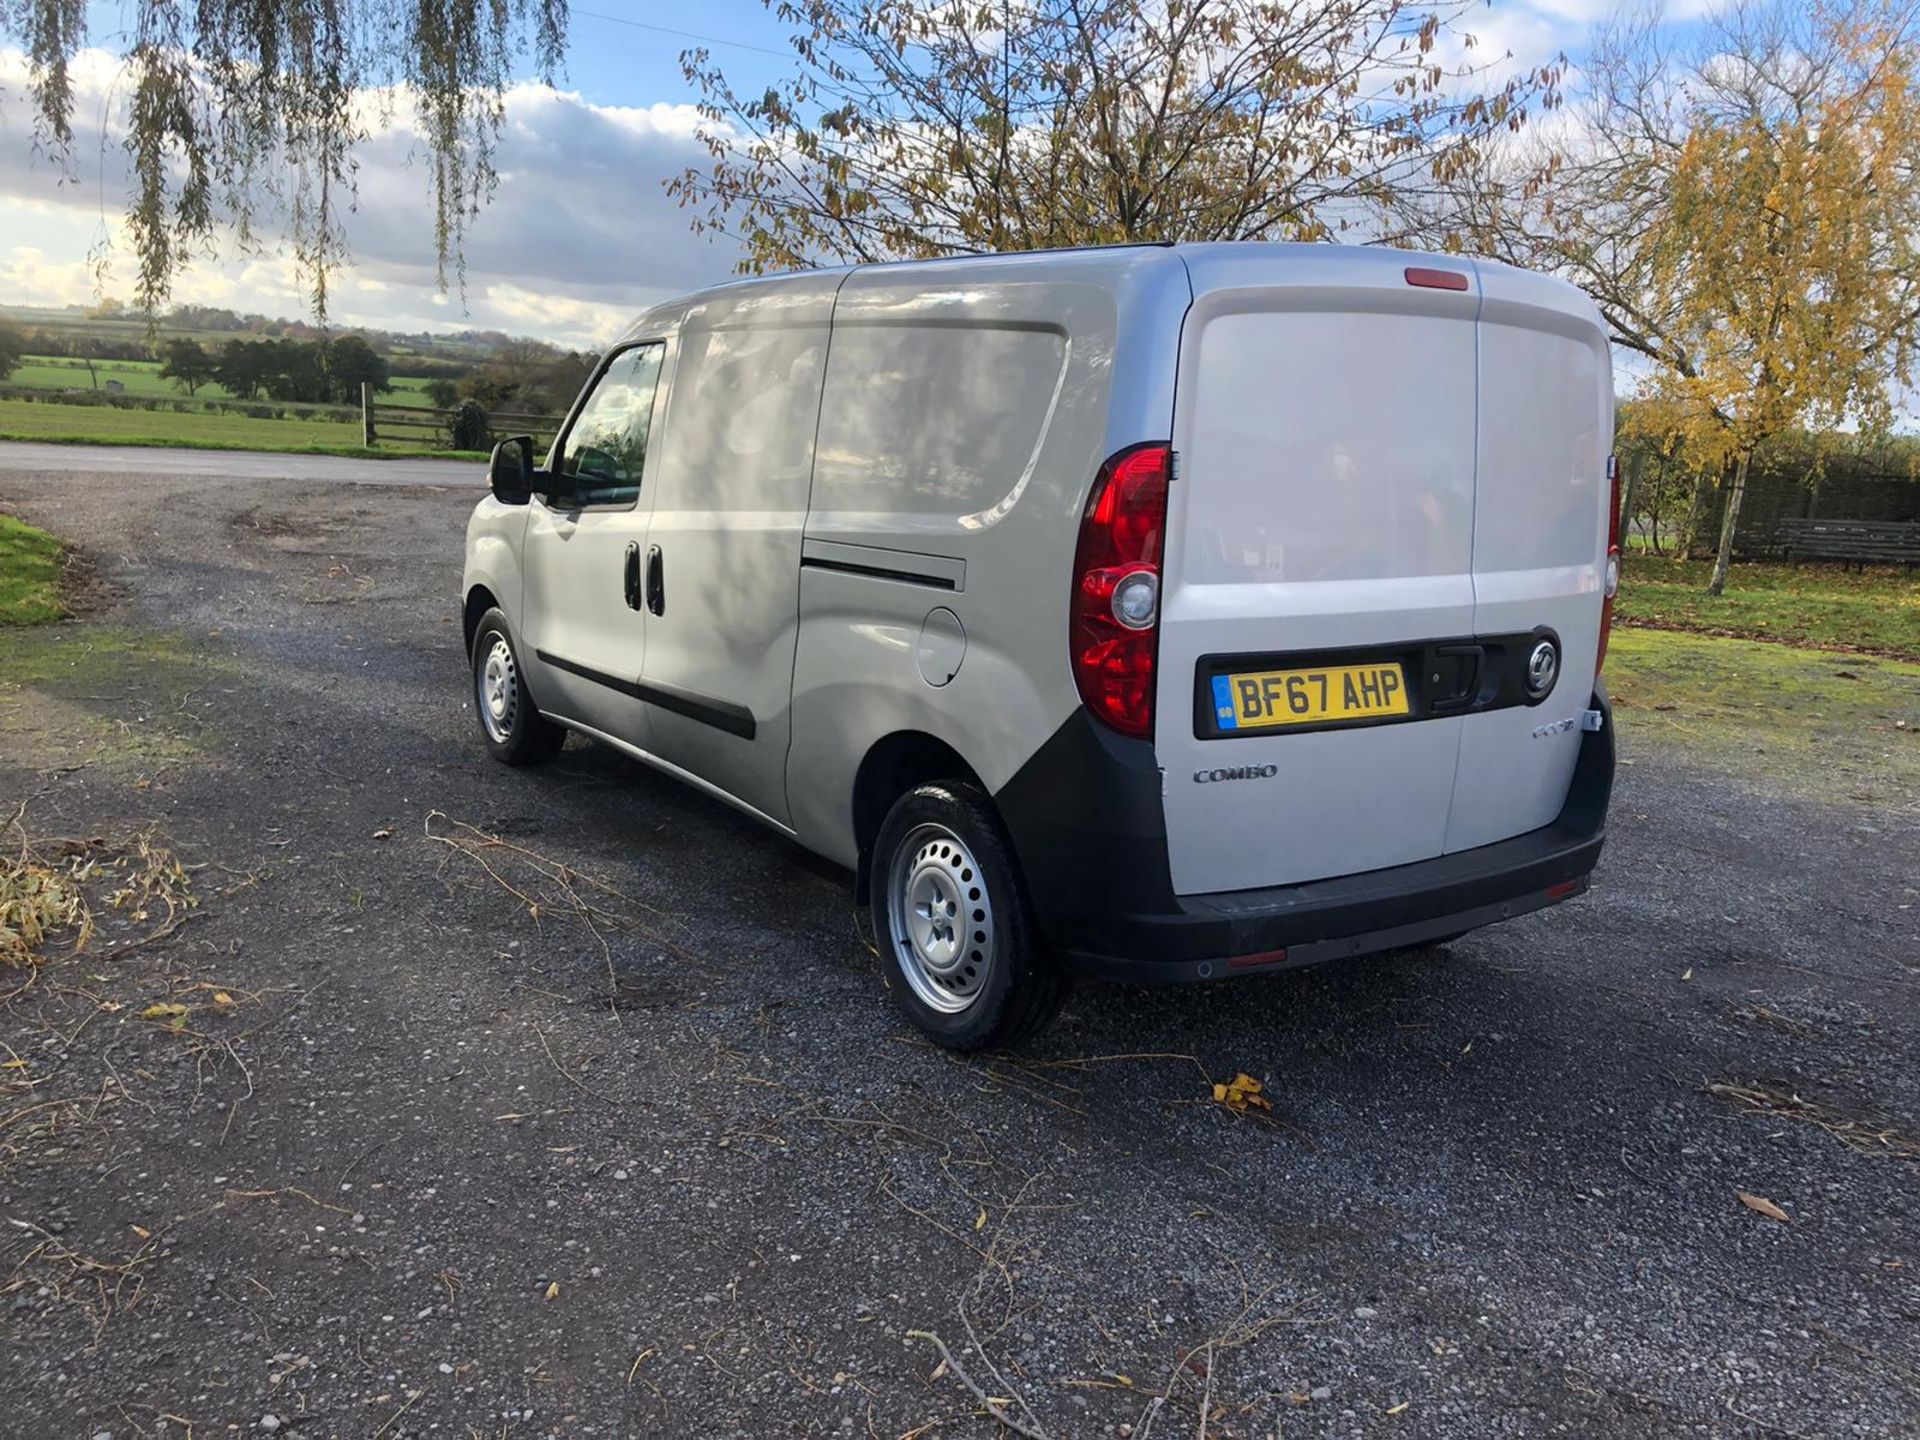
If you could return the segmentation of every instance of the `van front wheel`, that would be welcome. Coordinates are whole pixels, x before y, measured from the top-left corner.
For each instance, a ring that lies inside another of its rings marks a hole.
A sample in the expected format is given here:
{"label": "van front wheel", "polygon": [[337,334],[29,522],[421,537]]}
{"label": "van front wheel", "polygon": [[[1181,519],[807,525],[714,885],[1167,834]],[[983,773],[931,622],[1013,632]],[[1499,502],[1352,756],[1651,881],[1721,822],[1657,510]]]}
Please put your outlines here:
{"label": "van front wheel", "polygon": [[922,785],[902,796],[890,810],[875,843],[871,904],[873,921],[887,981],[900,1008],[916,1026],[941,1046],[966,1052],[1010,1043],[1042,1029],[1057,1011],[1065,993],[1065,972],[1038,945],[1017,870],[997,819],[983,795],[968,784],[945,782]]}
{"label": "van front wheel", "polygon": [[476,629],[471,656],[476,710],[485,744],[493,757],[513,767],[540,763],[558,753],[565,741],[566,731],[537,711],[519,668],[517,655],[503,615],[498,609],[489,609]]}

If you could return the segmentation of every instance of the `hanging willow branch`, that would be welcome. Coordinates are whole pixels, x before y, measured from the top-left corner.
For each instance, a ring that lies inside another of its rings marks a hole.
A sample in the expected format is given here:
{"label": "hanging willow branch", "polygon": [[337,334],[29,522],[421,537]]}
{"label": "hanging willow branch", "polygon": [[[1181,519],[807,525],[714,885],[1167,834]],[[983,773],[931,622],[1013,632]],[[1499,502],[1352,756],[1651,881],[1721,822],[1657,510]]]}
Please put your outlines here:
{"label": "hanging willow branch", "polygon": [[[461,253],[466,224],[493,191],[493,153],[515,60],[530,53],[539,78],[551,82],[561,66],[568,16],[567,0],[133,0],[120,82],[131,183],[126,219],[138,265],[137,302],[151,314],[167,300],[173,279],[229,225],[244,245],[256,244],[255,218],[277,211],[316,317],[326,317],[329,277],[348,257],[342,219],[354,201],[354,150],[399,109],[409,109],[431,164],[439,284],[462,278]],[[37,147],[69,164],[74,103],[72,60],[89,41],[84,0],[0,0],[0,43],[19,43],[27,59]]]}

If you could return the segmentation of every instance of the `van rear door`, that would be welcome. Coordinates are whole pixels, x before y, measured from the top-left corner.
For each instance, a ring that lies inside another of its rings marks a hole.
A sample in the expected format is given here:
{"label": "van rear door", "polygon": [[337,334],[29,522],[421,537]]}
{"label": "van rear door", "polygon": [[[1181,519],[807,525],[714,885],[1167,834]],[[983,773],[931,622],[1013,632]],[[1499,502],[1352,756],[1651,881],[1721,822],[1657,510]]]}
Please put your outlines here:
{"label": "van rear door", "polygon": [[1459,773],[1446,847],[1449,852],[1484,845],[1550,824],[1564,804],[1582,739],[1579,718],[1588,707],[1595,677],[1611,491],[1606,469],[1612,434],[1612,381],[1606,331],[1592,303],[1575,288],[1547,277],[1489,262],[1477,262],[1482,293],[1478,353],[1480,407],[1473,557],[1476,634],[1485,637],[1549,635],[1559,642],[1558,677],[1543,701],[1472,713],[1464,718]]}
{"label": "van rear door", "polygon": [[1477,277],[1465,260],[1317,246],[1184,248],[1195,295],[1181,337],[1173,439],[1178,464],[1169,499],[1156,688],[1155,748],[1162,768],[1172,885],[1182,895],[1244,889],[1361,872],[1437,856],[1446,848],[1463,721],[1432,703],[1465,682],[1460,662],[1435,646],[1474,634]]}

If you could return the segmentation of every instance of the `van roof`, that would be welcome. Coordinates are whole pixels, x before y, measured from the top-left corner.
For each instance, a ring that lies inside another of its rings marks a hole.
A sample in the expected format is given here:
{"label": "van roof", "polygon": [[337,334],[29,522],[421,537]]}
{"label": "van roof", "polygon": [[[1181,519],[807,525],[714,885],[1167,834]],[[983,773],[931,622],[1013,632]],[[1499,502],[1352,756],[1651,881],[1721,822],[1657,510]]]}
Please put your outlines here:
{"label": "van roof", "polygon": [[1342,254],[1377,256],[1388,254],[1438,260],[1527,276],[1549,288],[1568,292],[1554,308],[1591,313],[1591,300],[1577,287],[1555,277],[1519,269],[1492,257],[1417,251],[1401,247],[1343,244],[1314,241],[1242,241],[1183,242],[1161,241],[1118,242],[1078,246],[1041,247],[1035,250],[968,253],[924,258],[867,262],[735,277],[687,293],[647,310],[624,333],[629,337],[663,321],[670,322],[703,298],[752,286],[777,285],[785,280],[919,267],[940,268],[996,264],[1029,258],[1068,257],[1153,249],[1171,251],[1192,262],[1250,262],[1259,254],[1276,259],[1286,256],[1329,258]]}

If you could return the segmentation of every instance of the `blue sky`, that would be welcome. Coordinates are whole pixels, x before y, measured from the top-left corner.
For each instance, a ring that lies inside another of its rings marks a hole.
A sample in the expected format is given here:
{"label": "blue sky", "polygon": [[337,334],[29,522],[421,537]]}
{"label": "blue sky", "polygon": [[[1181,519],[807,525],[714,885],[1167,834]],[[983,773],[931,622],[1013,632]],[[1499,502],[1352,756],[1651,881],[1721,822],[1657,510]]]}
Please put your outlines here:
{"label": "blue sky", "polygon": [[[785,28],[759,0],[593,0],[572,12],[568,68],[558,93],[522,85],[509,94],[507,127],[498,153],[499,190],[469,232],[465,297],[436,292],[432,233],[420,203],[422,176],[417,147],[404,131],[379,137],[360,154],[359,206],[347,225],[355,263],[334,288],[335,320],[403,329],[485,326],[586,345],[605,340],[645,305],[731,274],[735,254],[727,244],[694,235],[661,183],[704,156],[693,136],[695,97],[680,72],[679,52],[705,43],[741,90],[755,90],[788,71]],[[133,270],[117,221],[125,184],[116,143],[101,144],[101,124],[113,106],[115,61],[106,50],[84,57],[78,73],[78,139],[70,178],[33,156],[19,53],[0,50],[0,200],[9,219],[0,232],[0,303],[62,304],[93,299],[99,287],[92,258],[106,255],[105,293],[128,294]],[[1614,0],[1496,0],[1470,9],[1465,22],[1486,58],[1511,52],[1516,64],[1540,64],[1563,50],[1577,61],[1592,23],[1610,11]],[[288,261],[275,253],[241,254],[229,246],[196,265],[176,286],[176,299],[289,315],[304,314],[304,301]],[[118,2],[89,5],[91,34],[108,46],[125,23]]]}

